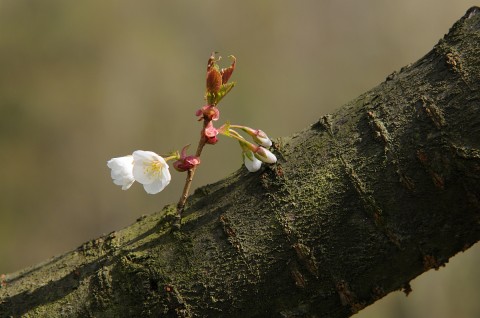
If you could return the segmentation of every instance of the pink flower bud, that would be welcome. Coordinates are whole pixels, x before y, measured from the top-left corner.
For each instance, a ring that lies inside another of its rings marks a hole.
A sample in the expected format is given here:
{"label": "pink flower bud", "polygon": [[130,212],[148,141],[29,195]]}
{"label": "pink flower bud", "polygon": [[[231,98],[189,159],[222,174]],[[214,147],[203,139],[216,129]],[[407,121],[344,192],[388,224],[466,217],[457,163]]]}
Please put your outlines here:
{"label": "pink flower bud", "polygon": [[200,109],[196,111],[196,116],[200,116],[199,120],[205,119],[206,120],[211,120],[215,121],[219,119],[219,115],[220,115],[218,108],[212,105],[205,105]]}
{"label": "pink flower bud", "polygon": [[203,133],[206,139],[206,143],[210,144],[214,144],[218,142],[218,137],[217,139],[218,131],[213,125],[211,121],[209,121],[207,125],[203,131]]}
{"label": "pink flower bud", "polygon": [[256,143],[266,148],[269,148],[272,144],[272,142],[265,133],[261,130],[256,130],[254,135],[253,138]]}
{"label": "pink flower bud", "polygon": [[271,140],[268,137],[264,131],[257,129],[253,129],[249,127],[243,126],[239,126],[240,128],[251,136],[256,143],[266,148],[269,148],[272,144]]}
{"label": "pink flower bud", "polygon": [[270,163],[271,164],[276,163],[277,159],[275,155],[264,147],[259,146],[254,153],[255,157],[260,160],[266,163]]}

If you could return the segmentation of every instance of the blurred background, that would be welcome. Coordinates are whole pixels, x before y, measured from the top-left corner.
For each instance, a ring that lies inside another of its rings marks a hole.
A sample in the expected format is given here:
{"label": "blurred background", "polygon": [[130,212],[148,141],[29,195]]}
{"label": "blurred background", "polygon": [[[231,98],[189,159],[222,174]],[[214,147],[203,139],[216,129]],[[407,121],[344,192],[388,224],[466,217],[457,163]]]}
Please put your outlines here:
{"label": "blurred background", "polygon": [[[422,57],[476,1],[419,0],[389,1],[373,0],[235,1],[130,1],[0,0],[0,211],[0,274],[15,271],[75,248],[85,241],[127,226],[143,214],[150,214],[179,199],[185,176],[172,170],[172,184],[156,196],[146,194],[138,183],[125,192],[112,183],[106,161],[113,157],[126,155],[137,149],[166,153],[198,140],[199,126],[193,113],[203,105],[205,65],[211,51],[217,50],[225,57],[233,53],[239,61],[232,79],[238,83],[234,90],[222,103],[222,119],[263,129],[272,137],[287,136],[302,129],[324,114],[333,112],[343,104],[380,83],[392,72]],[[361,312],[357,317],[480,317],[480,287],[480,248],[478,244],[437,272],[429,272],[413,282],[413,291],[407,298],[400,292],[388,296],[374,306]],[[236,143],[223,139],[216,146],[205,149],[193,186],[198,187],[224,178],[241,166],[240,149]],[[295,115],[284,111],[293,107]]]}

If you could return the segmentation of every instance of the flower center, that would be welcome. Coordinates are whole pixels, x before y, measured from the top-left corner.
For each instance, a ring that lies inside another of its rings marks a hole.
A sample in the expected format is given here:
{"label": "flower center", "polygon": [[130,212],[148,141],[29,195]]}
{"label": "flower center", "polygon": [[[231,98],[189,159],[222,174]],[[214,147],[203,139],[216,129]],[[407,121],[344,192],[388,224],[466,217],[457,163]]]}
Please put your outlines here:
{"label": "flower center", "polygon": [[146,166],[146,170],[147,174],[149,174],[158,175],[161,171],[163,167],[163,163],[159,161],[152,161]]}

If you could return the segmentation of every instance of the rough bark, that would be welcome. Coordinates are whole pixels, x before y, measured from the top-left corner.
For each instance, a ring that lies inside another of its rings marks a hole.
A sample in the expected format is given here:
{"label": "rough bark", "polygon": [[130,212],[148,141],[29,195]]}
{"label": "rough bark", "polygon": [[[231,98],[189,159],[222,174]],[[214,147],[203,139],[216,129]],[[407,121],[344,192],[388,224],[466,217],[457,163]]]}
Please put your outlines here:
{"label": "rough bark", "polygon": [[0,290],[0,317],[168,317],[346,317],[393,291],[408,288],[409,281],[425,271],[443,266],[453,254],[466,249],[480,239],[480,8],[471,8],[424,58],[388,76],[385,82],[344,106],[334,114],[321,117],[316,123],[296,135],[278,140],[274,148],[280,162],[257,173],[249,174],[243,168],[222,181],[199,189],[189,199],[180,231],[170,231],[174,213],[173,206],[139,220],[128,228],[88,242],[77,249],[39,265],[7,276]]}

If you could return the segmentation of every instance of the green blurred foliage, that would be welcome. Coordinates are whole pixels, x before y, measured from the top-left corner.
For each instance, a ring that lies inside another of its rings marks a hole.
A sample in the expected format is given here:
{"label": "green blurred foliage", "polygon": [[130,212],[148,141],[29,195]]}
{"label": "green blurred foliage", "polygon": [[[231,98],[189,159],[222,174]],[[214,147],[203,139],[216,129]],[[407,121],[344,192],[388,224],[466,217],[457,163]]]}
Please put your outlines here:
{"label": "green blurred foliage", "polygon": [[[10,272],[71,249],[85,241],[128,225],[141,215],[158,211],[163,205],[177,201],[185,175],[174,172],[172,184],[160,195],[148,196],[138,184],[125,193],[111,182],[106,161],[112,157],[128,154],[137,149],[150,150],[163,153],[197,142],[200,127],[193,113],[203,104],[205,68],[210,51],[217,50],[226,57],[232,53],[239,59],[233,79],[239,83],[222,104],[222,119],[263,129],[272,137],[286,136],[302,129],[320,117],[384,80],[387,75],[427,53],[449,28],[475,1],[382,1],[378,0],[232,1],[207,0],[203,1],[134,1],[0,0],[0,236],[0,272]],[[458,259],[457,271],[450,270],[450,265],[419,283],[426,292],[413,292],[405,301],[404,296],[388,296],[389,306],[374,306],[359,317],[453,317],[480,317],[478,301],[479,289],[472,283],[480,277],[478,246]],[[241,166],[240,152],[236,143],[223,139],[214,147],[206,148],[193,187],[208,184],[226,176]],[[442,308],[443,316],[437,310],[433,316],[424,308]],[[440,290],[446,290],[440,299],[433,296]]]}

